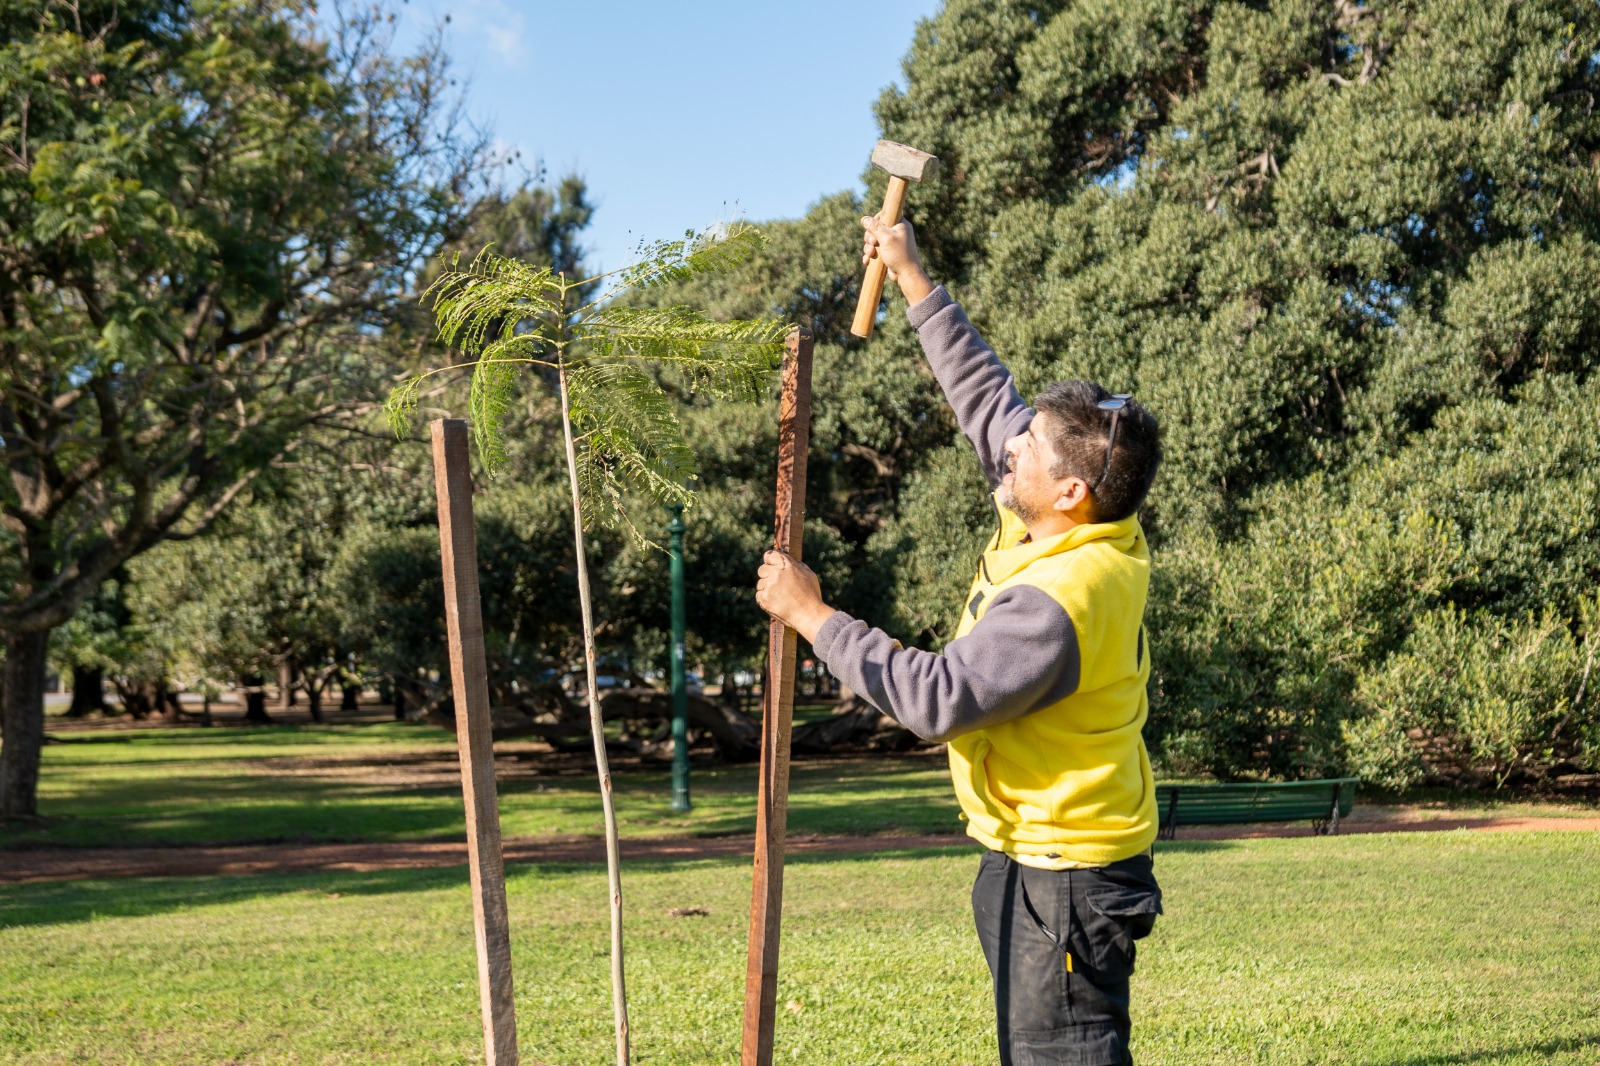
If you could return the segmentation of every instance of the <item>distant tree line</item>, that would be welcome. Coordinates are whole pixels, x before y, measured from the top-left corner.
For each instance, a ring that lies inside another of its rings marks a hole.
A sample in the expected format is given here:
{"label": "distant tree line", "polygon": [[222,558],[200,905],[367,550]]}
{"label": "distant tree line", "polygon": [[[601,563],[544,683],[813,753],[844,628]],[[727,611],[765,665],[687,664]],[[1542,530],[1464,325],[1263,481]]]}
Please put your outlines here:
{"label": "distant tree line", "polygon": [[[1282,778],[1349,772],[1390,787],[1437,779],[1490,786],[1600,768],[1595,662],[1600,543],[1600,420],[1600,8],[1574,1],[1426,0],[1410,3],[951,1],[919,27],[898,86],[876,105],[882,134],[940,155],[945,175],[912,191],[910,211],[928,260],[1031,393],[1052,380],[1083,376],[1136,395],[1164,421],[1167,460],[1143,518],[1154,545],[1150,748],[1167,772]],[[255,216],[195,220],[164,207],[140,282],[103,322],[70,286],[81,267],[4,253],[5,346],[5,595],[0,610],[8,646],[53,627],[55,660],[123,679],[221,686],[284,672],[305,690],[379,682],[415,705],[442,698],[443,651],[430,469],[419,442],[391,444],[367,415],[306,417],[324,394],[351,405],[409,369],[441,363],[417,294],[432,268],[393,267],[379,300],[277,331],[267,353],[294,416],[242,435],[220,414],[201,422],[218,458],[164,460],[146,506],[117,459],[94,459],[93,369],[133,365],[100,353],[135,336],[154,359],[195,320],[217,353],[257,350],[256,337],[225,344],[262,314],[323,305],[279,290],[301,241],[247,242]],[[776,315],[811,326],[818,338],[806,550],[833,602],[925,648],[943,645],[993,517],[982,483],[895,300],[870,343],[850,338],[862,214],[881,195],[882,175],[867,172],[868,194],[824,197],[803,218],[767,224],[768,248],[735,277],[688,283],[656,297],[737,317]],[[579,658],[564,492],[549,471],[560,428],[544,392],[531,389],[514,410],[506,472],[479,487],[479,539],[493,690],[500,703],[524,703]],[[702,458],[703,499],[688,519],[690,657],[725,678],[759,665],[764,624],[748,590],[770,533],[775,435],[771,406],[702,406],[665,371]],[[541,263],[579,264],[590,207],[581,181],[473,191],[452,174],[483,157],[428,149],[451,160],[420,200],[361,229],[382,269],[485,245]],[[599,530],[594,550],[602,649],[641,673],[665,663],[666,557]],[[41,519],[28,510],[39,478],[72,480],[78,459],[43,474],[20,414],[43,400],[89,427],[68,434],[104,487]],[[31,248],[90,256],[97,222],[54,222],[65,209],[11,172],[7,204],[28,203]],[[196,497],[169,525],[75,565],[116,530],[147,517],[189,479]],[[390,169],[329,153],[331,182],[346,165],[396,196],[421,196],[398,142]],[[53,346],[23,343],[28,314],[73,323]],[[73,37],[27,23],[0,55]],[[54,352],[48,371],[19,373],[23,353]],[[366,276],[335,255],[341,285]],[[154,205],[183,197],[150,179]],[[4,146],[20,143],[7,107]],[[162,169],[131,155],[124,170]]]}

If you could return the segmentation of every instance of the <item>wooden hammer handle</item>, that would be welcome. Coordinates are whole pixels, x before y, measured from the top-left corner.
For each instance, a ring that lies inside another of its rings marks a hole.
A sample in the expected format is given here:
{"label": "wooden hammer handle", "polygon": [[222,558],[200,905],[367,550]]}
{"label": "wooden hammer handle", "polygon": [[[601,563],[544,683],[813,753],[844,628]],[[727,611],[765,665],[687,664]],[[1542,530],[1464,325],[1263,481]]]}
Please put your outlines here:
{"label": "wooden hammer handle", "polygon": [[[872,336],[888,270],[880,257],[874,257],[867,265],[851,330],[853,335],[864,339]],[[886,226],[894,227],[901,219],[909,182],[902,177],[890,176],[883,206],[877,217]]]}

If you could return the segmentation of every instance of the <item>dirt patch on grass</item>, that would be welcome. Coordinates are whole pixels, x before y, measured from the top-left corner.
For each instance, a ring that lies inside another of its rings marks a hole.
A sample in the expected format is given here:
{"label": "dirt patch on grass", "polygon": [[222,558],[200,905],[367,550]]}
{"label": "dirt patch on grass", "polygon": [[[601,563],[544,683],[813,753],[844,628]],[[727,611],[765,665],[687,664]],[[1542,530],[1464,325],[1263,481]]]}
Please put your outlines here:
{"label": "dirt patch on grass", "polygon": [[[464,841],[292,843],[192,847],[44,849],[0,853],[0,885],[106,878],[216,876],[331,870],[356,872],[463,865],[468,860]],[[1545,818],[1510,817],[1506,818],[1438,818],[1346,823],[1340,835],[1404,832],[1479,831],[1600,831],[1600,817]],[[786,842],[789,855],[841,854],[946,848],[978,848],[972,840],[957,834],[792,837]],[[621,841],[623,858],[633,860],[677,861],[752,855],[754,838],[745,835],[707,838],[635,838]],[[604,863],[604,842],[593,837],[553,836],[507,840],[503,848],[506,865],[534,863]],[[1312,835],[1311,829],[1298,825],[1199,827],[1182,830],[1178,842],[1297,837]]]}

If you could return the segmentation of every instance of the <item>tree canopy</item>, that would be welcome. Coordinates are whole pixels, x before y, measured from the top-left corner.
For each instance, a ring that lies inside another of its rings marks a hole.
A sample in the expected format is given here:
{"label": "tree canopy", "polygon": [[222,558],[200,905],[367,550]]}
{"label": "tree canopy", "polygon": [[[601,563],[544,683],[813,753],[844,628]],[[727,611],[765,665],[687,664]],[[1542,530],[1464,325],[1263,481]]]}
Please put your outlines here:
{"label": "tree canopy", "polygon": [[32,813],[44,633],[64,622],[123,563],[165,539],[193,536],[206,528],[265,466],[302,444],[312,428],[344,420],[381,394],[383,361],[369,358],[420,260],[453,234],[485,155],[483,137],[452,114],[443,57],[435,47],[408,59],[390,52],[385,20],[375,11],[335,17],[329,30],[308,3],[232,0],[87,0],[73,5],[0,4],[0,387],[0,441],[7,473],[0,485],[0,624],[7,638],[4,757],[0,759],[0,813]]}
{"label": "tree canopy", "polygon": [[[876,105],[883,135],[939,155],[944,176],[912,190],[908,210],[934,277],[947,283],[1030,395],[1052,380],[1083,377],[1135,395],[1163,421],[1167,459],[1143,517],[1157,551],[1150,625],[1155,669],[1149,739],[1173,769],[1302,776],[1347,768],[1388,785],[1456,771],[1495,781],[1600,757],[1590,674],[1600,553],[1596,362],[1600,355],[1600,205],[1600,9],[1589,3],[1428,0],[1410,3],[999,2],[952,0],[919,26],[898,85]],[[825,471],[811,513],[841,531],[853,554],[858,586],[874,590],[867,616],[935,646],[947,637],[991,520],[979,474],[937,400],[895,296],[883,328],[864,346],[841,335],[861,204],[841,196],[780,228],[753,284],[720,290],[730,314],[777,306],[815,315],[818,339],[814,470]],[[868,211],[881,194],[885,175],[868,169]]]}

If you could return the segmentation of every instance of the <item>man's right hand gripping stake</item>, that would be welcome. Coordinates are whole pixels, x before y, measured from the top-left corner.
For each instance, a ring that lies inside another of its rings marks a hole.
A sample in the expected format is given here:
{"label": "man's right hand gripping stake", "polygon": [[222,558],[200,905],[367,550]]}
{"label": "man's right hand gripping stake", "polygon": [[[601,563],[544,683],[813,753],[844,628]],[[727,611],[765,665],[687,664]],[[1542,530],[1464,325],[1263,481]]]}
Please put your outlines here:
{"label": "man's right hand gripping stake", "polygon": [[[877,216],[885,226],[894,226],[901,220],[908,183],[927,181],[936,174],[939,164],[937,157],[902,144],[886,140],[879,140],[872,154],[871,162],[890,175],[883,205]],[[869,338],[872,334],[884,286],[887,270],[881,259],[873,258],[867,265],[851,330],[856,337]]]}

